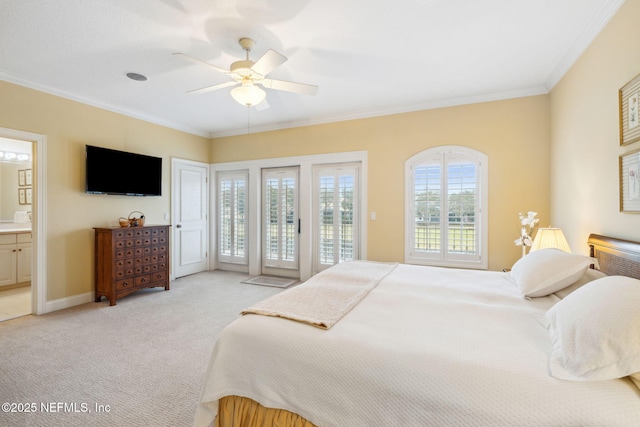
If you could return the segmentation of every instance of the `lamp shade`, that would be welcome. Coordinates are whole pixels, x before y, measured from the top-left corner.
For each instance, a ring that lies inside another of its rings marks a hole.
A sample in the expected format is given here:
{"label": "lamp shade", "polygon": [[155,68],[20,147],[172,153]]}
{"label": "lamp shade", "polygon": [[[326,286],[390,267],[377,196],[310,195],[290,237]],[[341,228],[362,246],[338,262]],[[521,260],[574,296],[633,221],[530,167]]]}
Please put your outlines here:
{"label": "lamp shade", "polygon": [[231,94],[234,99],[240,104],[248,107],[257,105],[264,100],[266,96],[266,92],[256,86],[252,83],[245,83],[244,81],[242,85],[231,90]]}
{"label": "lamp shade", "polygon": [[571,253],[571,250],[561,229],[557,228],[539,228],[530,251],[531,252],[539,249],[548,248],[556,248]]}

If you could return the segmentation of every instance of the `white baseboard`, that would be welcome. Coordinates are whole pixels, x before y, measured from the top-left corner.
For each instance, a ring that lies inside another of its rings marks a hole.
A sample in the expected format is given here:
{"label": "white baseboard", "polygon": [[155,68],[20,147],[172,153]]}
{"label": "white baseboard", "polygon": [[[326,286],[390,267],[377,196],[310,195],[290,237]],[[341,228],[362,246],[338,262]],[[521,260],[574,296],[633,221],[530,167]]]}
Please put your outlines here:
{"label": "white baseboard", "polygon": [[94,301],[94,292],[88,292],[86,293],[80,294],[69,297],[62,298],[55,300],[46,302],[46,313],[68,308],[85,303]]}

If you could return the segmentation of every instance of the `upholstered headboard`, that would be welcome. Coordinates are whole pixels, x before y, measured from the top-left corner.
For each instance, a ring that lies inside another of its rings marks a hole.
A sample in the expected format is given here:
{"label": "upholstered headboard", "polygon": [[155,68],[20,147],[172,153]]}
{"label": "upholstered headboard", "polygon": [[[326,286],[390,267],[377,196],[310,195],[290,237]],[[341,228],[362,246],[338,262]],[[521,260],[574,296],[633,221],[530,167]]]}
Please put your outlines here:
{"label": "upholstered headboard", "polygon": [[590,247],[590,255],[598,260],[599,266],[601,271],[608,275],[621,275],[640,279],[640,243],[626,240],[593,234],[591,234],[587,242]]}

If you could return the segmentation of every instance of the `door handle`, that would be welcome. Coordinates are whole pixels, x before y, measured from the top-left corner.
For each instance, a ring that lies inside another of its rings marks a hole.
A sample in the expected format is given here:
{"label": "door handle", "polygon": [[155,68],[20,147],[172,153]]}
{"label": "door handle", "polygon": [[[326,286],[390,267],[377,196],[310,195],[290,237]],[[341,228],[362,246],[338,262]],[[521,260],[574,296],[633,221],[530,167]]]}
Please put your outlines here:
{"label": "door handle", "polygon": [[175,226],[177,227],[175,228],[181,228],[181,225],[179,224]]}

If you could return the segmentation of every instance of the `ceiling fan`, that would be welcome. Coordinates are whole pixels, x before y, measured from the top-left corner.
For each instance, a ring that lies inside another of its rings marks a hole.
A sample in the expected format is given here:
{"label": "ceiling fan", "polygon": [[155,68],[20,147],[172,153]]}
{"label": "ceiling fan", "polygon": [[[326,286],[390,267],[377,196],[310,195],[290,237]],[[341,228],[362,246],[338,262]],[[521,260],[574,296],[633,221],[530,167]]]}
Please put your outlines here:
{"label": "ceiling fan", "polygon": [[267,93],[256,85],[261,85],[267,88],[308,95],[313,95],[317,94],[318,86],[266,78],[267,74],[288,60],[285,56],[270,49],[259,59],[255,63],[249,59],[249,53],[256,42],[249,38],[240,38],[239,43],[246,53],[246,59],[237,61],[232,63],[229,70],[225,69],[182,53],[173,53],[196,63],[205,65],[216,71],[230,76],[233,80],[228,82],[189,91],[186,93],[203,93],[237,85],[241,85],[231,90],[232,97],[242,105],[249,107],[257,105],[265,99]]}

